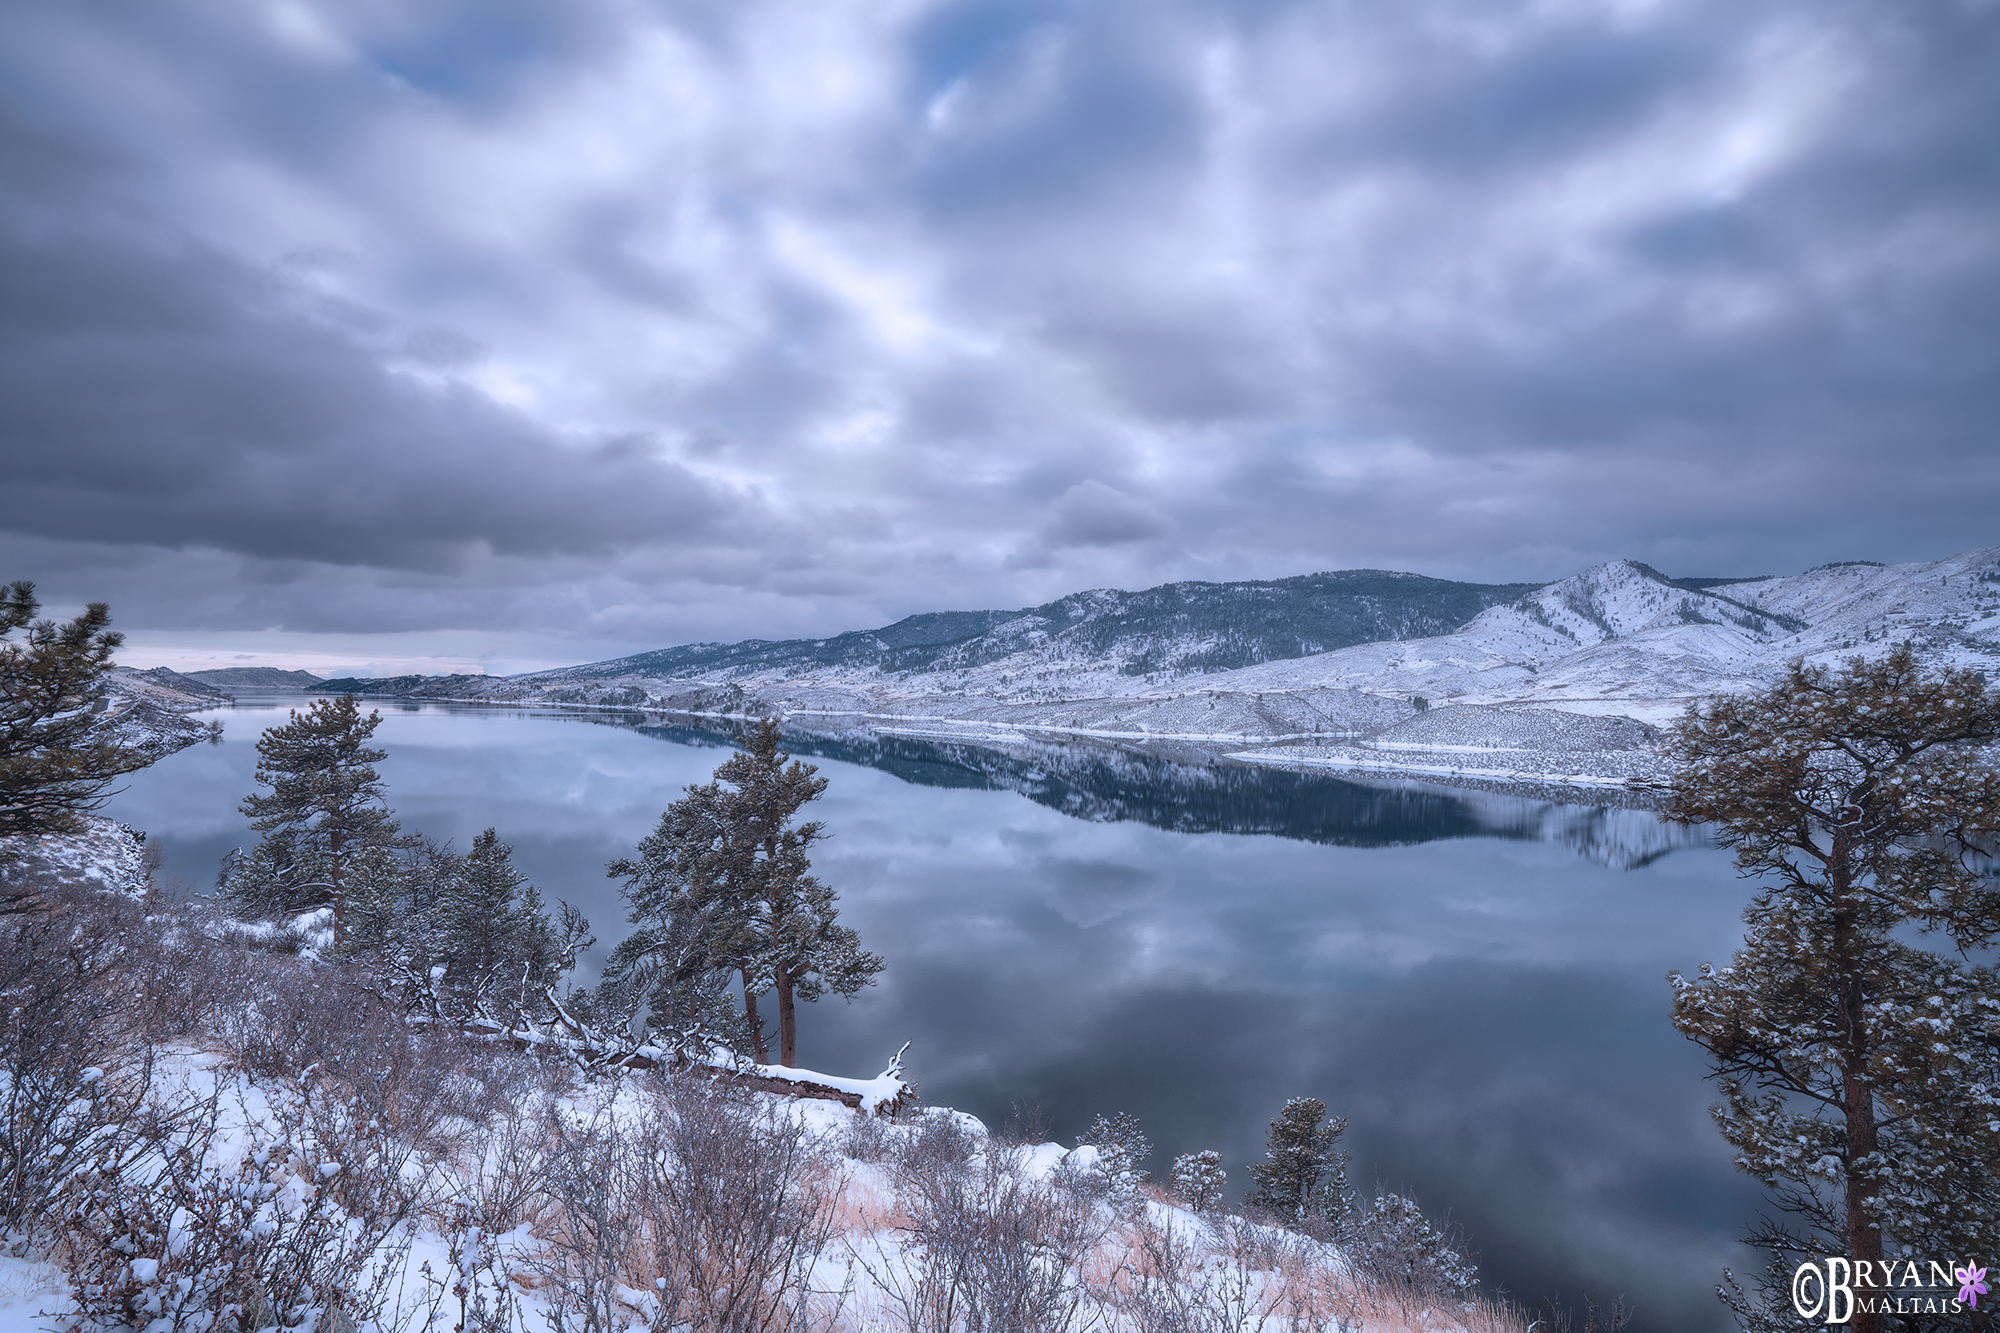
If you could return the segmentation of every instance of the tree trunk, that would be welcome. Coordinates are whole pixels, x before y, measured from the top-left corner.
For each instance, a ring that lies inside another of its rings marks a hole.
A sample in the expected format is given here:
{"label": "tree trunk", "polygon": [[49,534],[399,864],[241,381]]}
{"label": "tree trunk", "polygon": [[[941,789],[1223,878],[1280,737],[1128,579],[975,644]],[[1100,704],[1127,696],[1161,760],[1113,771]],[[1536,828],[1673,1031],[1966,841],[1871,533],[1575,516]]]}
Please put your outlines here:
{"label": "tree trunk", "polygon": [[745,999],[745,1016],[753,1038],[755,1061],[760,1064],[768,1064],[768,1050],[759,1012],[750,968],[746,967],[742,969]]}
{"label": "tree trunk", "polygon": [[[1879,1310],[1862,1308],[1863,1303],[1874,1307],[1884,1290],[1881,1280],[1883,1251],[1881,1228],[1866,1202],[1874,1190],[1872,1177],[1855,1173],[1851,1165],[1846,1180],[1846,1217],[1849,1255],[1854,1261],[1856,1306],[1849,1327],[1851,1333],[1880,1333],[1882,1322]],[[1849,1072],[1844,1081],[1847,1144],[1849,1163],[1876,1150],[1877,1130],[1872,1089],[1868,1081]],[[1864,1274],[1873,1273],[1872,1287],[1863,1287]]]}
{"label": "tree trunk", "polygon": [[334,829],[329,834],[332,888],[333,928],[333,947],[336,955],[342,954],[346,942],[346,896],[344,878],[344,858],[342,852],[342,839],[339,829]]}
{"label": "tree trunk", "polygon": [[796,1067],[796,1029],[792,978],[788,967],[781,965],[775,969],[778,1010],[780,1062],[784,1067]]}
{"label": "tree trunk", "polygon": [[1866,1017],[1868,999],[1855,923],[1857,910],[1851,897],[1851,849],[1845,836],[1836,833],[1829,876],[1834,887],[1834,954],[1844,1049],[1842,1059],[1842,1095],[1846,1137],[1845,1205],[1848,1257],[1854,1261],[1855,1288],[1850,1333],[1882,1333],[1882,1317],[1876,1307],[1882,1288],[1863,1288],[1860,1275],[1882,1273],[1883,1241],[1880,1225],[1867,1201],[1875,1192],[1872,1174],[1857,1171],[1854,1164],[1877,1151],[1878,1131],[1869,1066],[1871,1062]]}

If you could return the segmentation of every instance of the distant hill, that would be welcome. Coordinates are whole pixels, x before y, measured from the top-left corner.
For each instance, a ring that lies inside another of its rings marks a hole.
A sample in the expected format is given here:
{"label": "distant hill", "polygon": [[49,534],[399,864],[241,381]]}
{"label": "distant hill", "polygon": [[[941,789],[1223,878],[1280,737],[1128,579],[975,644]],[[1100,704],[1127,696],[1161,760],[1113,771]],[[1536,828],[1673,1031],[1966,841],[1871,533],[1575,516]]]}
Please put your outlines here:
{"label": "distant hill", "polygon": [[236,667],[181,673],[185,678],[222,689],[289,691],[315,687],[321,683],[321,678],[301,670],[289,671],[267,667]]}
{"label": "distant hill", "polygon": [[1297,663],[1273,662],[1216,677],[1214,688],[1236,690],[1339,688],[1388,695],[1461,698],[1482,703],[1678,700],[1757,687],[1795,657],[1829,664],[1908,642],[1938,662],[1990,671],[2000,666],[2000,548],[1986,548],[1932,562],[1891,566],[1857,561],[1824,565],[1798,575],[1750,580],[1673,580],[1637,561],[1609,561],[1487,612],[1451,634],[1418,643],[1359,645]]}
{"label": "distant hill", "polygon": [[816,639],[688,645],[515,678],[535,682],[579,681],[630,676],[664,678],[800,677],[830,672],[900,675],[974,672],[1008,659],[1021,670],[1083,667],[1130,677],[1182,677],[1295,658],[1363,643],[1433,636],[1451,632],[1491,607],[1513,601],[1543,585],[1465,583],[1381,570],[1349,570],[1266,581],[1172,583],[1141,591],[1090,590],[1025,610],[944,612],[915,615],[885,627]]}
{"label": "distant hill", "polygon": [[452,689],[464,683],[478,684],[503,678],[480,675],[453,674],[446,676],[407,675],[388,677],[344,677],[314,680],[303,688],[325,693],[345,693],[383,695],[422,692],[428,687]]}
{"label": "distant hill", "polygon": [[228,693],[220,686],[162,667],[157,667],[133,673],[167,688],[204,698],[227,699]]}

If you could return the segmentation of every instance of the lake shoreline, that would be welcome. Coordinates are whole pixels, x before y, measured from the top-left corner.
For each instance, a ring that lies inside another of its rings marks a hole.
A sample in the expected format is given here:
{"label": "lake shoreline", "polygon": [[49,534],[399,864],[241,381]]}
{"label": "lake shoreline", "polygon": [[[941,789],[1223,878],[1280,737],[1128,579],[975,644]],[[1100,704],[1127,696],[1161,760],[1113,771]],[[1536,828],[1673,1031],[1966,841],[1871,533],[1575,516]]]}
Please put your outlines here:
{"label": "lake shoreline", "polygon": [[[1304,732],[1273,735],[1120,731],[1046,723],[998,722],[939,715],[798,709],[777,713],[793,729],[829,739],[865,734],[976,746],[1004,754],[1022,745],[1063,744],[1184,764],[1270,768],[1338,777],[1347,772],[1362,780],[1390,780],[1553,802],[1587,804],[1656,812],[1665,808],[1664,765],[1645,752],[1633,751],[1608,764],[1602,751],[1540,751],[1554,772],[1497,771],[1464,761],[1494,752],[1482,747],[1424,748],[1390,753],[1367,746],[1362,736]],[[602,715],[622,714],[669,723],[685,718],[697,729],[726,733],[759,720],[764,713],[715,709],[653,708],[618,702],[496,698],[410,692],[361,693],[368,700]],[[1591,774],[1566,761],[1596,760],[1598,767],[1625,767],[1624,774]]]}

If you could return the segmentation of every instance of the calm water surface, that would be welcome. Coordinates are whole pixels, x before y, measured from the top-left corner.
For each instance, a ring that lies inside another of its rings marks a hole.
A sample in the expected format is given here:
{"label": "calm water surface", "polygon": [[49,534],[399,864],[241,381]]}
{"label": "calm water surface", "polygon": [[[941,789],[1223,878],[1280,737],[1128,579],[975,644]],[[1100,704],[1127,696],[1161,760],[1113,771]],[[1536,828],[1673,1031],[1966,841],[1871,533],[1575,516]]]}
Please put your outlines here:
{"label": "calm water surface", "polygon": [[[1003,1124],[1013,1107],[1039,1104],[1066,1142],[1098,1111],[1136,1114],[1156,1145],[1156,1173],[1178,1152],[1218,1148],[1238,1192],[1285,1097],[1315,1095],[1348,1119],[1354,1181],[1402,1190],[1465,1225],[1486,1281],[1534,1304],[1556,1291],[1636,1299],[1644,1330],[1728,1328],[1711,1293],[1724,1265],[1745,1266],[1731,1239],[1756,1208],[1756,1187],[1733,1173],[1708,1115],[1702,1055],[1670,1028],[1665,970],[1725,959],[1739,941],[1745,889],[1724,855],[1643,814],[1239,769],[1203,769],[1055,748],[1023,757],[894,740],[802,743],[832,782],[813,812],[831,828],[815,870],[841,893],[843,917],[890,964],[880,983],[850,1005],[833,999],[801,1011],[800,1063],[834,1072],[869,1075],[906,1039],[924,1098]],[[382,704],[383,775],[404,826],[465,844],[490,823],[547,896],[576,902],[598,927],[600,959],[624,929],[617,888],[601,868],[652,828],[662,808],[724,759],[723,738],[643,720]],[[245,700],[224,710],[225,742],[188,749],[134,778],[107,812],[149,832],[164,852],[163,881],[206,890],[223,851],[255,840],[234,806],[252,789],[256,735],[285,716],[280,701]]]}

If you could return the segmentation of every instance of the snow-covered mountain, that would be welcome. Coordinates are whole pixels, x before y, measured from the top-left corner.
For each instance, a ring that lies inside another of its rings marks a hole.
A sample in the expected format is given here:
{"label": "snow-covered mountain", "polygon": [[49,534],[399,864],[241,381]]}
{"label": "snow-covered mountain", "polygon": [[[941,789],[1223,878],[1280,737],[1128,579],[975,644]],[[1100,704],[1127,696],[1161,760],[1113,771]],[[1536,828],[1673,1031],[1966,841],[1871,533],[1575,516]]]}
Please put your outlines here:
{"label": "snow-covered mountain", "polygon": [[1658,718],[1698,696],[1753,687],[1797,657],[1828,662],[1910,641],[1932,659],[1963,666],[2000,667],[2000,548],[1987,548],[1934,562],[1893,566],[1852,563],[1825,566],[1796,575],[1690,588],[1634,561],[1611,561],[1487,611],[1451,634],[1396,644],[1367,644],[1288,663],[1268,663],[1212,677],[1203,684],[1231,690],[1334,688],[1475,704],[1537,703]]}
{"label": "snow-covered mountain", "polygon": [[1350,645],[1447,633],[1485,609],[1513,600],[1539,584],[1469,584],[1380,570],[1348,570],[1267,581],[1174,583],[1136,592],[1097,588],[1019,611],[942,612],[911,616],[890,626],[820,639],[689,645],[521,677],[536,682],[573,682],[634,676],[722,681],[935,679],[939,681],[1116,676],[1160,681],[1317,653]]}
{"label": "snow-covered mountain", "polygon": [[[1759,687],[1796,656],[1827,663],[1909,642],[1935,662],[2000,670],[2000,547],[1897,567],[1845,562],[1778,579],[1674,579],[1636,561],[1611,561],[1550,585],[1464,585],[1368,570],[1253,584],[1175,584],[1138,593],[1087,592],[1024,612],[942,613],[831,640],[702,645],[514,678],[458,677],[322,682],[316,687],[408,696],[808,719],[850,718],[890,733],[991,745],[1062,736],[1126,746],[1171,744],[1260,764],[1400,772],[1477,785],[1609,788],[1656,775],[1658,727],[1698,697]],[[1584,726],[1588,715],[1631,722]]]}

